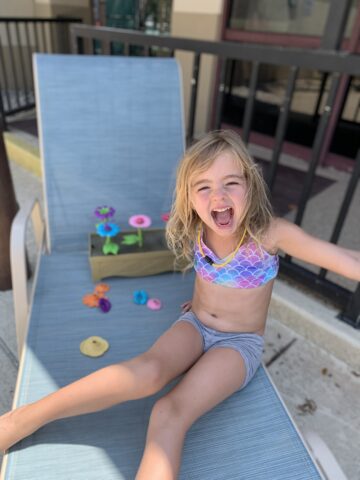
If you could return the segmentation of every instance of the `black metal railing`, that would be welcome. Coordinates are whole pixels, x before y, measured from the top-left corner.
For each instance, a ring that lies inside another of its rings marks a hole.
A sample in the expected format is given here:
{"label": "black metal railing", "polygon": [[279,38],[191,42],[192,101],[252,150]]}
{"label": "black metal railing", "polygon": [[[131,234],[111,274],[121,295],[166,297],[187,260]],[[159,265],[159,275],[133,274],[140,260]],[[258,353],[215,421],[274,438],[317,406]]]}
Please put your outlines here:
{"label": "black metal railing", "polygon": [[[271,192],[279,169],[279,161],[283,146],[296,79],[300,68],[311,69],[327,74],[331,79],[331,84],[324,109],[317,128],[311,152],[311,156],[296,211],[295,223],[301,225],[314,181],[315,175],[319,162],[321,148],[334,102],[338,91],[341,75],[360,76],[360,56],[332,50],[309,50],[227,42],[211,42],[164,36],[148,35],[134,31],[73,24],[70,28],[72,53],[110,54],[114,51],[113,45],[122,45],[122,52],[126,55],[136,52],[146,56],[159,54],[173,56],[176,51],[186,51],[194,53],[187,132],[188,142],[193,138],[196,112],[199,73],[202,55],[210,54],[218,58],[218,89],[212,128],[221,128],[226,81],[226,59],[252,63],[248,92],[242,124],[242,134],[244,141],[248,144],[254,113],[255,98],[257,90],[259,69],[262,64],[281,66],[287,66],[289,70],[288,79],[282,104],[280,108],[271,160],[266,171],[266,179]],[[281,257],[281,268],[284,273],[302,282],[339,305],[342,311],[339,317],[356,328],[360,328],[360,290],[359,285],[352,291],[327,279],[325,270],[315,273],[293,262],[289,256]],[[330,241],[337,242],[353,198],[360,174],[360,150],[354,162],[354,166],[343,199],[339,201],[339,209]]]}
{"label": "black metal railing", "polygon": [[33,52],[52,53],[70,53],[69,30],[69,24],[73,22],[79,23],[82,19],[59,18],[55,19],[49,18],[0,18],[0,115],[9,115],[32,108],[35,104],[32,65],[32,56]]}

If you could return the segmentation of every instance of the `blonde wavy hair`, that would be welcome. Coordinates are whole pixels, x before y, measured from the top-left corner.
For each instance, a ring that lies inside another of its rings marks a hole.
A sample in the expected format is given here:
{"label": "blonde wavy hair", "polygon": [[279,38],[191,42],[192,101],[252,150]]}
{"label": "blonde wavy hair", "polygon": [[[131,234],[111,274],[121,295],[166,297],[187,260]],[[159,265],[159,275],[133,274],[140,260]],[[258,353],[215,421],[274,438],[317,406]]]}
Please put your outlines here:
{"label": "blonde wavy hair", "polygon": [[269,226],[273,214],[267,192],[267,188],[259,168],[252,159],[240,137],[234,132],[230,130],[221,130],[211,132],[195,143],[187,150],[178,167],[173,203],[166,231],[167,242],[170,249],[174,252],[177,263],[184,271],[193,265],[193,251],[197,232],[201,225],[201,221],[191,204],[191,186],[194,178],[208,169],[220,154],[231,151],[245,177],[247,188],[245,209],[239,227],[239,235],[245,226],[247,233],[247,238],[251,237],[259,246]]}

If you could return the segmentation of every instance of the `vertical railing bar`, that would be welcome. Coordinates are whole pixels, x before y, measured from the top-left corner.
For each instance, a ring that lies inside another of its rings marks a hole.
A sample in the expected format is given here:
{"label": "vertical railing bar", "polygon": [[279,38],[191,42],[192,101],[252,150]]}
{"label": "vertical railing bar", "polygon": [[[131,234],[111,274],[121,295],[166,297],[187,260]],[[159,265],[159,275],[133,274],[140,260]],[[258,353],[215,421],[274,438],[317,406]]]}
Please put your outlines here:
{"label": "vertical railing bar", "polygon": [[47,52],[47,44],[45,32],[45,22],[41,22],[41,35],[43,47],[43,50],[46,54]]}
{"label": "vertical railing bar", "polygon": [[76,34],[74,28],[70,25],[69,31],[70,33],[70,50],[72,54],[79,54],[79,40]]}
{"label": "vertical railing bar", "polygon": [[1,131],[1,127],[4,131],[7,131],[7,124],[4,107],[3,103],[2,92],[3,90],[0,82],[0,129]]}
{"label": "vertical railing bar", "polygon": [[128,42],[124,42],[124,56],[129,56],[129,44]]}
{"label": "vertical railing bar", "polygon": [[7,71],[5,67],[5,62],[4,58],[3,51],[2,43],[0,41],[0,59],[1,71],[3,72],[4,88],[6,98],[7,102],[7,110],[11,110],[11,100],[9,90],[9,85],[7,75]]}
{"label": "vertical railing bar", "polygon": [[228,93],[228,86],[230,82],[231,76],[231,64],[232,60],[230,58],[226,63],[226,68],[224,86],[224,95],[227,95]]}
{"label": "vertical railing bar", "polygon": [[360,283],[359,283],[354,293],[353,293],[347,306],[338,316],[341,320],[352,325],[354,328],[359,329],[360,327]]}
{"label": "vertical railing bar", "polygon": [[344,76],[343,80],[345,84],[345,88],[343,96],[341,103],[341,105],[339,108],[339,113],[338,117],[340,121],[343,118],[344,110],[351,86],[352,80],[353,82],[354,76],[352,75],[344,75]]}
{"label": "vertical railing bar", "polygon": [[256,61],[257,62],[253,62],[249,86],[249,92],[245,107],[244,117],[243,124],[243,130],[242,137],[245,144],[249,143],[250,132],[252,121],[253,116],[255,99],[257,83],[258,79],[258,75],[260,63]]}
{"label": "vertical railing bar", "polygon": [[89,39],[88,38],[88,42],[89,52],[90,54],[95,55],[96,53],[95,42],[93,38]]}
{"label": "vertical railing bar", "polygon": [[[94,53],[94,41],[93,37],[84,37],[82,38],[84,51],[83,53],[86,55],[89,55]],[[66,46],[65,49],[66,51]]]}
{"label": "vertical railing bar", "polygon": [[320,157],[320,153],[330,115],[339,85],[340,77],[339,73],[334,73],[332,82],[324,110],[317,129],[312,151],[311,161],[306,176],[299,203],[295,220],[295,224],[300,225],[305,211],[305,209],[313,183],[315,173]]}
{"label": "vertical railing bar", "polygon": [[27,21],[25,24],[25,32],[27,45],[28,55],[28,63],[30,75],[30,79],[32,91],[34,92],[34,86],[32,70],[32,47],[30,41],[29,28],[29,24]]}
{"label": "vertical railing bar", "polygon": [[39,41],[37,29],[37,21],[33,22],[33,27],[35,42],[35,52],[39,52],[40,54]]}
{"label": "vertical railing bar", "polygon": [[6,22],[6,30],[9,49],[10,58],[10,62],[12,70],[15,89],[15,94],[17,102],[17,106],[20,107],[20,103],[19,90],[17,76],[16,68],[14,60],[14,55],[10,32],[9,28],[9,24],[10,23]]}
{"label": "vertical railing bar", "polygon": [[[330,243],[337,243],[351,203],[353,196],[355,192],[360,175],[360,150],[359,148],[357,155],[351,177],[350,178],[345,195],[338,214],[334,229],[331,236]],[[327,270],[322,268],[320,271],[319,276],[320,278],[324,278],[326,274]]]}
{"label": "vertical railing bar", "polygon": [[[110,55],[110,41],[108,40],[103,40],[102,43],[102,54],[105,55]],[[94,45],[94,42],[92,42],[92,45]]]}
{"label": "vertical railing bar", "polygon": [[233,79],[235,68],[236,62],[233,58],[231,61],[230,59],[231,64],[230,69],[230,75],[229,73],[230,80],[228,86],[227,93],[231,95],[232,93],[233,83]]}
{"label": "vertical railing bar", "polygon": [[68,54],[70,51],[70,44],[69,31],[71,23],[72,22],[67,22],[69,23],[64,24],[65,30],[66,32],[64,36],[65,44],[64,48],[64,52],[62,53]]}
{"label": "vertical railing bar", "polygon": [[76,40],[77,48],[77,53],[82,54],[84,54],[85,50],[85,45],[84,38],[80,37],[77,37],[77,42]]}
{"label": "vertical railing bar", "polygon": [[20,69],[22,77],[24,89],[24,96],[25,104],[28,97],[28,89],[24,66],[24,59],[21,42],[19,31],[19,24],[20,23],[16,22],[15,27],[16,34],[16,38],[18,45],[19,53],[20,65]]}
{"label": "vertical railing bar", "polygon": [[69,28],[70,42],[70,53],[72,54],[76,54],[77,52],[77,45],[75,33],[72,27],[72,25],[71,24]]}
{"label": "vertical railing bar", "polygon": [[266,179],[270,191],[272,190],[277,169],[288,122],[289,113],[291,105],[294,90],[299,69],[298,67],[292,66],[290,70],[290,74],[288,79],[287,86],[283,102],[280,108],[280,116],[277,123],[275,138],[275,143],[267,177]]}
{"label": "vertical railing bar", "polygon": [[55,26],[54,22],[49,22],[50,39],[51,47],[51,53],[57,53],[56,38],[54,31],[55,27]]}
{"label": "vertical railing bar", "polygon": [[189,123],[187,135],[187,144],[193,139],[195,118],[197,97],[198,87],[198,80],[199,76],[200,64],[201,57],[199,53],[196,53],[194,58],[192,75],[191,82],[191,93],[190,104],[189,119]]}
{"label": "vertical railing bar", "polygon": [[221,125],[221,120],[224,98],[225,81],[226,69],[226,57],[221,57],[223,58],[219,58],[220,64],[219,84],[218,89],[218,94],[216,102],[215,115],[215,119],[214,123],[216,129],[220,129]]}
{"label": "vertical railing bar", "polygon": [[325,87],[329,74],[328,72],[323,72],[322,75],[319,94],[318,97],[317,102],[315,107],[313,116],[316,117],[318,116],[325,88]]}
{"label": "vertical railing bar", "polygon": [[3,90],[1,80],[0,78],[0,131],[5,131],[7,130],[6,125],[6,119],[4,106],[3,99]]}

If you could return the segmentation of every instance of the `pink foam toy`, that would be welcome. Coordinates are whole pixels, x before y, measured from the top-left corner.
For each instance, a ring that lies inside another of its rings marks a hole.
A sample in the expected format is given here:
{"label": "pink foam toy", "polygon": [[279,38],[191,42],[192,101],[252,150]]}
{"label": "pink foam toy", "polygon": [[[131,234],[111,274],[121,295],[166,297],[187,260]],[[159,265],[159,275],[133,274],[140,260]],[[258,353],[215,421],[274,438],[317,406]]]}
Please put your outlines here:
{"label": "pink foam toy", "polygon": [[150,298],[147,302],[147,307],[152,310],[157,310],[161,309],[162,305],[162,303],[159,299],[155,298]]}

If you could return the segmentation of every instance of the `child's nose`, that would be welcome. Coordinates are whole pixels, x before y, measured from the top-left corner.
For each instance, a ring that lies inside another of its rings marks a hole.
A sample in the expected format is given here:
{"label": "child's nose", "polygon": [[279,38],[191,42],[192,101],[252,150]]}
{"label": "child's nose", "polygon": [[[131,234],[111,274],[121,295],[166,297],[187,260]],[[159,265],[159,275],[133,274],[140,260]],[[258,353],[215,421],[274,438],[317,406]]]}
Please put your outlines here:
{"label": "child's nose", "polygon": [[213,190],[213,197],[216,198],[223,198],[225,195],[225,191],[223,187],[221,185]]}

